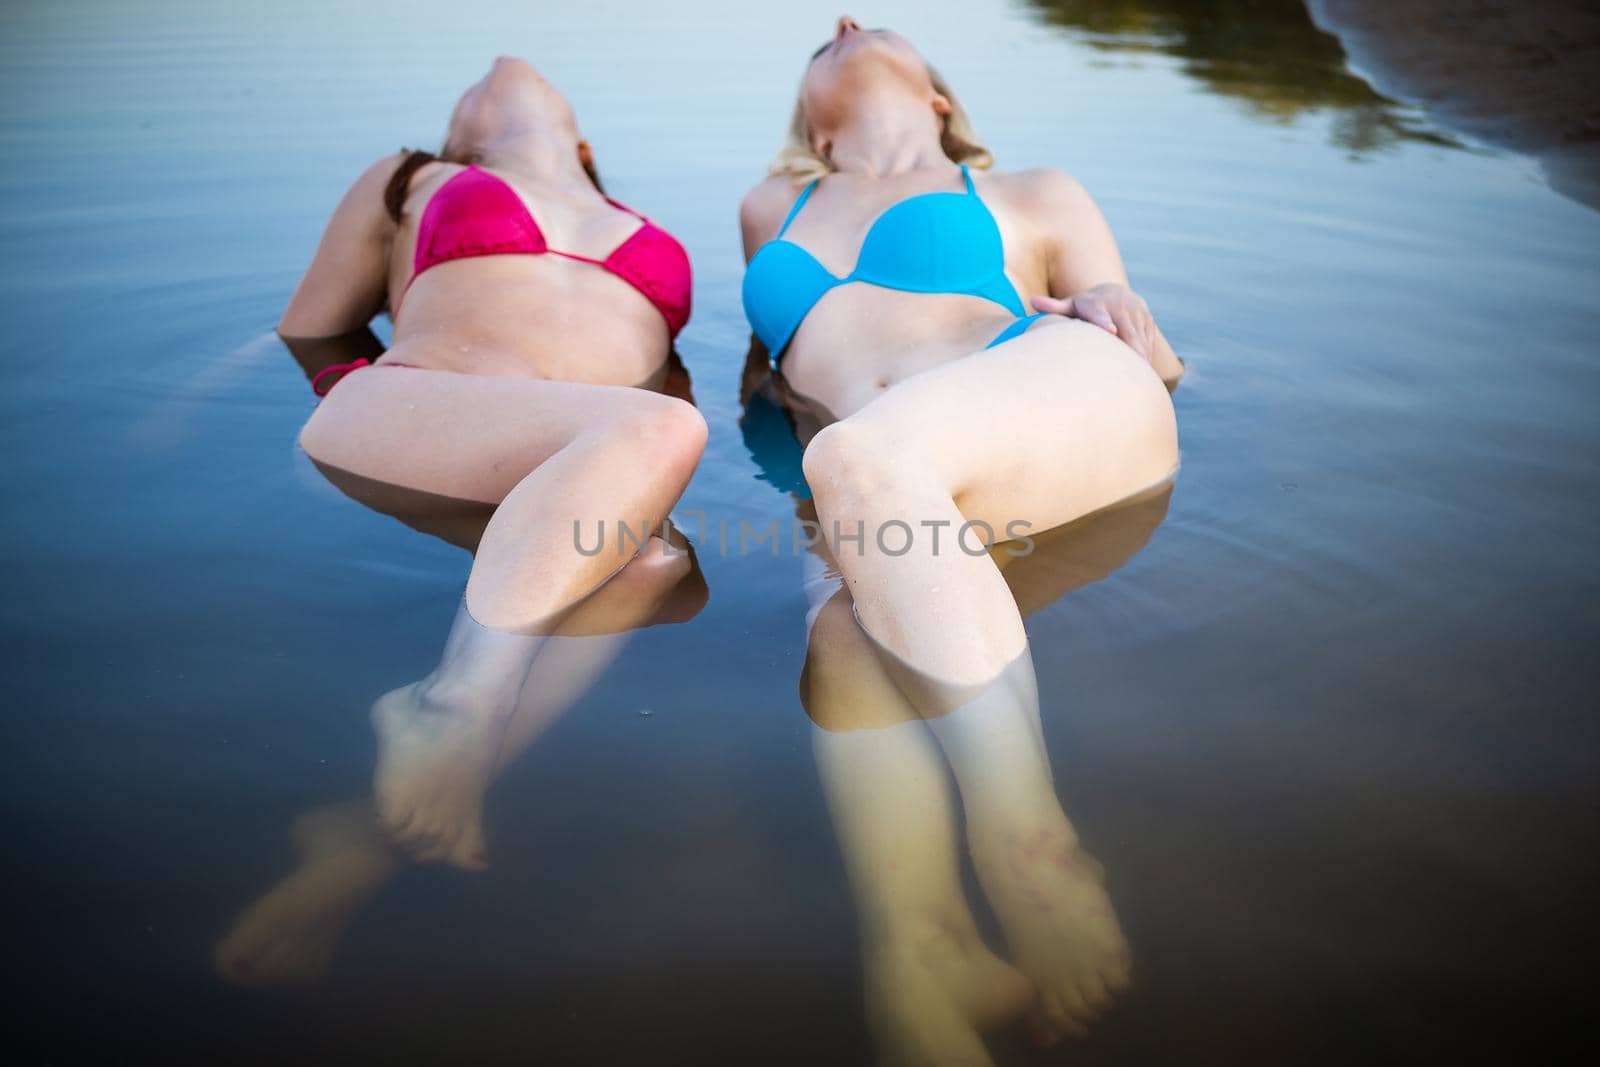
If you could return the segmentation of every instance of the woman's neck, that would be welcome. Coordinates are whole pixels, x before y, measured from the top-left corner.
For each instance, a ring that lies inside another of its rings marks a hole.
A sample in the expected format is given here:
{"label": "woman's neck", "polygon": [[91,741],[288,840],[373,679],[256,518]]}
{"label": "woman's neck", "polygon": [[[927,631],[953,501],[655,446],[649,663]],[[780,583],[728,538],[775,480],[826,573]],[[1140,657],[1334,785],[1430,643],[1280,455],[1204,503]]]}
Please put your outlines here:
{"label": "woman's neck", "polygon": [[479,149],[478,154],[485,165],[557,187],[569,187],[591,193],[595,191],[593,183],[582,165],[576,140],[570,135],[546,129],[530,127],[505,132],[485,142]]}
{"label": "woman's neck", "polygon": [[950,162],[941,147],[939,118],[931,108],[909,108],[903,100],[861,100],[830,139],[829,159],[836,170],[878,178],[890,177],[915,170],[948,166]]}

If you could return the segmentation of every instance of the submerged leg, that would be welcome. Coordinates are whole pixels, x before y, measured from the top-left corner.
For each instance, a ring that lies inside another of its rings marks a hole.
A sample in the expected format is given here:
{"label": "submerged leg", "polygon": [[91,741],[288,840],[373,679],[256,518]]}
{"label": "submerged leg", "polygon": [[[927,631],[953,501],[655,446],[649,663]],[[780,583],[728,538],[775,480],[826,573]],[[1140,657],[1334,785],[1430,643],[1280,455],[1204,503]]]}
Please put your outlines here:
{"label": "submerged leg", "polygon": [[298,857],[297,869],[242,911],[215,950],[214,961],[219,976],[238,985],[277,985],[306,983],[320,977],[330,965],[347,926],[364,905],[383,888],[405,864],[404,856],[382,834],[369,804],[358,802],[311,810],[296,821],[291,838]]}
{"label": "submerged leg", "polygon": [[551,634],[516,634],[481,626],[462,602],[438,669],[422,681],[381,696],[371,712],[381,747],[374,788],[378,810],[389,833],[420,862],[443,861],[468,869],[482,869],[489,861],[482,815],[483,798],[491,781],[586,693],[627,644],[634,629],[647,625],[688,574],[690,558],[672,554],[662,539],[654,536],[626,568],[564,615]]}
{"label": "submerged leg", "polygon": [[957,813],[947,767],[929,730],[884,672],[850,613],[848,594],[841,590],[818,611],[810,636],[801,696],[815,724],[813,748],[859,916],[869,1023],[886,1062],[912,1064],[989,1062],[979,1030],[1020,1017],[1034,997],[1029,981],[985,946],[962,888],[957,847]]}
{"label": "submerged leg", "polygon": [[1039,987],[1041,1014],[1055,1032],[1080,1032],[1127,978],[1128,954],[1096,862],[1083,851],[1054,791],[1042,736],[1037,693],[1020,612],[979,531],[965,544],[959,533],[965,523],[981,523],[1003,540],[1016,522],[1037,533],[1123,500],[1168,477],[1178,461],[1170,400],[1158,377],[1130,349],[1090,326],[1063,322],[910,379],[814,437],[804,460],[825,536],[835,540],[837,561],[889,676],[933,732],[955,774],[967,818],[969,848],[1016,960]]}
{"label": "submerged leg", "polygon": [[381,747],[375,790],[377,811],[385,828],[418,857],[476,868],[487,862],[480,816],[482,796],[541,649],[584,601],[630,561],[679,497],[704,447],[705,425],[696,410],[680,401],[640,390],[523,379],[491,379],[413,368],[375,368],[350,375],[326,398],[302,433],[302,445],[319,464],[410,489],[497,505],[479,543],[463,603],[439,667],[421,681],[380,697],[372,709]]}
{"label": "submerged leg", "polygon": [[[417,856],[404,853],[380,825],[370,802],[311,810],[297,821],[292,840],[301,859],[295,870],[242,911],[216,949],[217,972],[232,983],[248,985],[300,984],[319,978],[330,963],[343,932],[362,907]],[[691,557],[669,554],[658,538],[613,580],[566,617],[563,632],[553,635],[533,662],[487,778],[495,779],[545,730],[582,697],[625,646],[631,630],[658,620],[660,609],[696,578]],[[436,833],[426,840],[427,858],[446,858],[471,867],[484,848],[479,815],[483,783],[461,775],[445,760],[428,760],[424,750],[421,764],[408,769],[420,797],[437,799],[444,807],[417,816],[418,827],[434,827]],[[463,633],[454,631],[442,659],[448,662],[463,654]],[[460,789],[454,795],[438,781],[440,776]]]}

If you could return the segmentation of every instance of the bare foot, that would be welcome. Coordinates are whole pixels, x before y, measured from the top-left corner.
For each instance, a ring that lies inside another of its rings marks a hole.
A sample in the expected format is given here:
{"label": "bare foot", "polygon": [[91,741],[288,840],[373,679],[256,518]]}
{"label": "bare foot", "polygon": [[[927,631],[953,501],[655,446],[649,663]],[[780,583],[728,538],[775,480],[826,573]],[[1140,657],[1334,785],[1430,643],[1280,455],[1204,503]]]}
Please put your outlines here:
{"label": "bare foot", "polygon": [[883,1063],[898,1065],[967,1067],[992,1064],[979,1031],[1013,1021],[1025,1012],[1034,998],[1033,987],[1021,973],[989,951],[975,931],[959,933],[940,929],[915,937],[902,936],[866,952],[865,966],[867,1013]]}
{"label": "bare foot", "polygon": [[445,701],[419,683],[388,692],[374,703],[371,717],[380,743],[374,791],[378,822],[393,842],[419,862],[446,862],[469,871],[487,868],[487,851],[481,808],[505,733],[506,715],[459,700]]}
{"label": "bare foot", "polygon": [[1063,818],[1025,832],[991,832],[969,825],[969,842],[980,880],[1003,928],[1016,964],[1031,978],[1039,993],[1035,1023],[1036,1037],[1046,1042],[1065,1034],[1086,1036],[1089,1024],[1111,1005],[1113,995],[1125,991],[1130,980],[1131,954],[1105,889],[1103,867],[1080,846],[1069,824]]}
{"label": "bare foot", "polygon": [[363,803],[311,810],[296,821],[291,837],[301,862],[296,870],[243,911],[215,951],[214,964],[221,978],[240,985],[301,984],[319,978],[329,965],[346,928],[358,910],[394,875],[402,862],[378,831],[371,807]]}

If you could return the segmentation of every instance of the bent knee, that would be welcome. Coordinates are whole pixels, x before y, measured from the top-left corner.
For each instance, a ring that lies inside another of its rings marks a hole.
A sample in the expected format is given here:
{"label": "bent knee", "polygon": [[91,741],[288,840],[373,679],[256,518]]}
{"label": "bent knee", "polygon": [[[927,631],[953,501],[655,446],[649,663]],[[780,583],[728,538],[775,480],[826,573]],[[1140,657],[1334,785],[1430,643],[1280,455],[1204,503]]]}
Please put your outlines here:
{"label": "bent knee", "polygon": [[802,458],[802,467],[806,480],[815,495],[824,499],[831,496],[868,496],[883,493],[906,476],[904,450],[880,429],[861,419],[847,419],[827,426],[814,436],[806,448]]}
{"label": "bent knee", "polygon": [[639,592],[654,592],[673,587],[693,570],[693,564],[686,550],[668,545],[658,533],[650,537],[645,546],[611,581]]}
{"label": "bent knee", "polygon": [[808,715],[819,728],[832,734],[864,729],[880,729],[906,722],[916,717],[883,668],[878,652],[857,623],[848,593],[834,596],[817,611],[808,636],[806,661],[801,680],[801,701]]}
{"label": "bent knee", "polygon": [[682,400],[657,394],[643,394],[646,398],[614,418],[605,428],[606,435],[624,442],[627,446],[640,449],[642,454],[673,466],[686,464],[691,468],[698,462],[707,441],[708,429],[704,418],[694,406]]}
{"label": "bent knee", "polygon": [[302,428],[298,437],[299,447],[312,459],[319,463],[340,467],[348,467],[349,435],[343,428],[344,420],[330,397],[319,404]]}

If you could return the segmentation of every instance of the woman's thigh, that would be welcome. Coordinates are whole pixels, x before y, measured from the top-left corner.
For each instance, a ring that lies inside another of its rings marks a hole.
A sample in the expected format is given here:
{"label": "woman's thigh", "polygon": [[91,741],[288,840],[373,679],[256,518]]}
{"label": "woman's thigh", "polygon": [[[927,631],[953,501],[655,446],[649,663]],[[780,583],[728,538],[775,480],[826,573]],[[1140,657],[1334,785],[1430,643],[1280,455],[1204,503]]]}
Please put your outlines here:
{"label": "woman's thigh", "polygon": [[1171,476],[1178,462],[1177,430],[1169,392],[1149,364],[1125,344],[1093,325],[1065,318],[1046,321],[1005,344],[967,356],[903,381],[818,437],[843,435],[830,451],[840,455],[858,447],[896,465],[916,463],[950,493],[964,517],[989,523],[1003,539],[1006,524],[1021,519],[1037,533],[1123,500]]}
{"label": "woman's thigh", "polygon": [[301,447],[320,464],[393,485],[463,500],[498,503],[532,470],[584,433],[602,431],[608,425],[648,419],[656,410],[682,402],[640,389],[518,378],[482,376],[380,364],[346,375],[321,402],[300,434]]}

